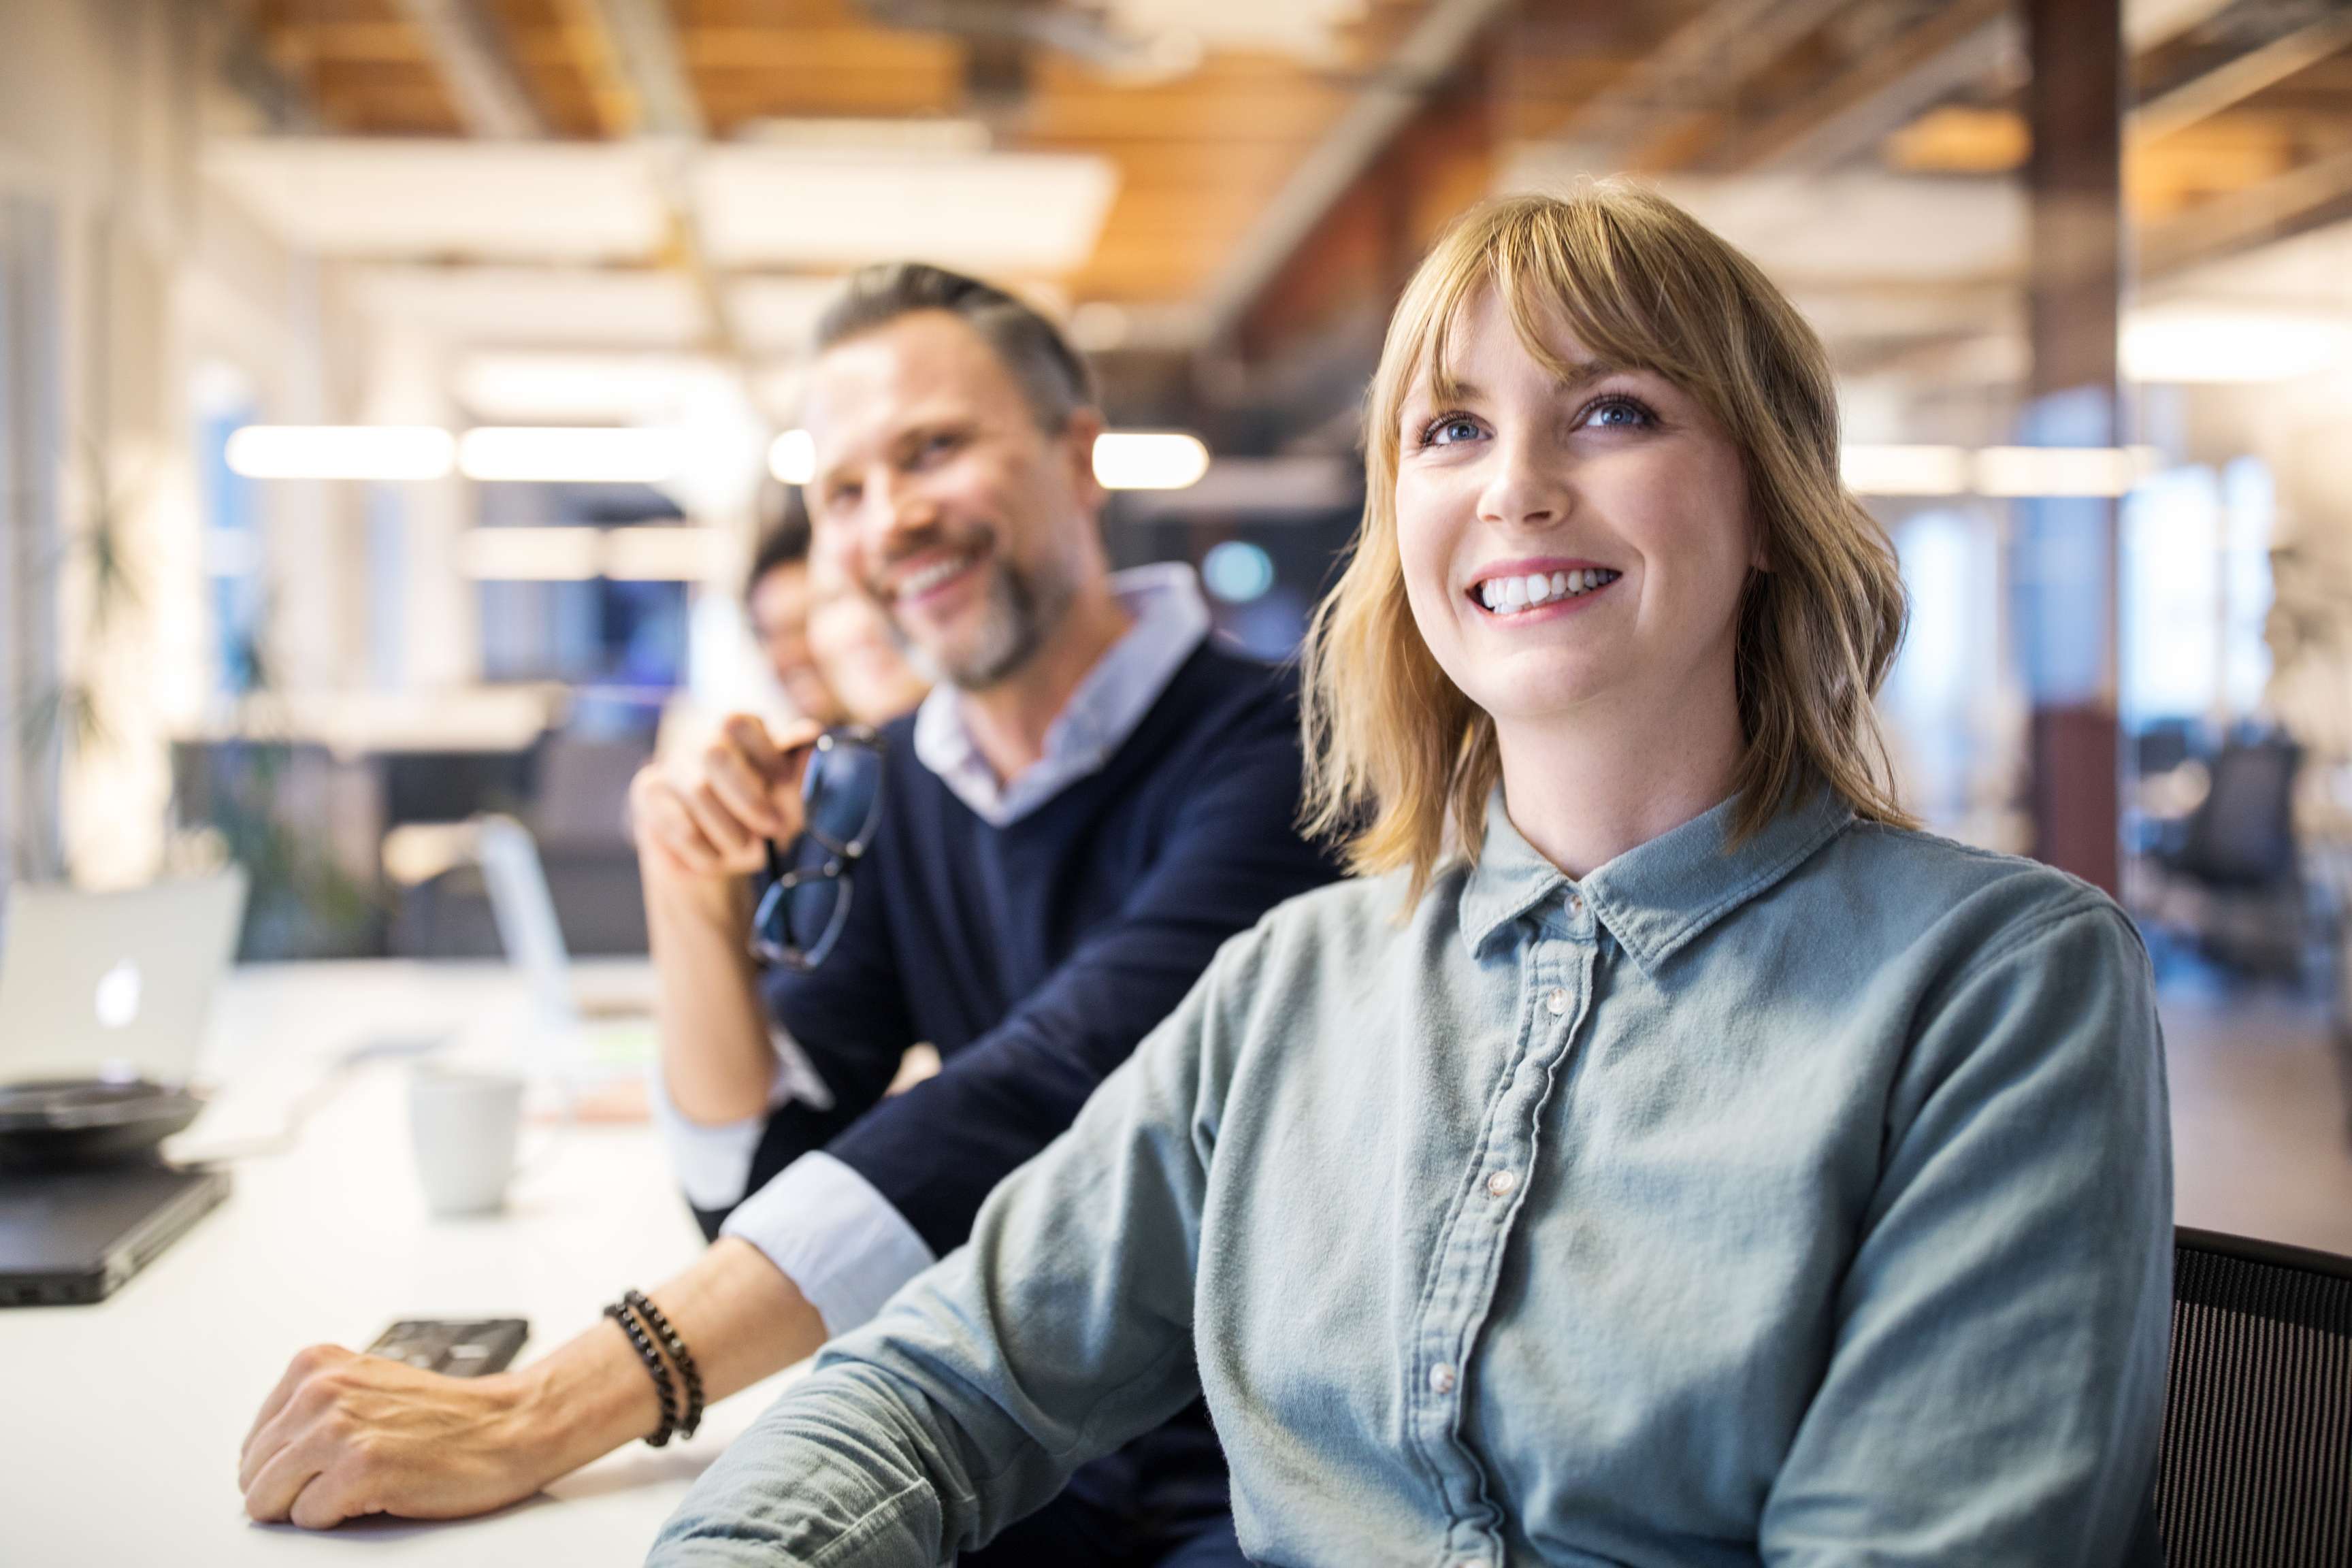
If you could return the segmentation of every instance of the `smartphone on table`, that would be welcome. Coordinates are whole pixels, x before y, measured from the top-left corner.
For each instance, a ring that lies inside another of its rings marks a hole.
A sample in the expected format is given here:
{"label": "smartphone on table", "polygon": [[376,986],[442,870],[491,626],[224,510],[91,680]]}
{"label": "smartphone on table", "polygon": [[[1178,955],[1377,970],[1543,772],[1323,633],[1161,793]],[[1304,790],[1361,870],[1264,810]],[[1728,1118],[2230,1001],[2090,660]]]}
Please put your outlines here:
{"label": "smartphone on table", "polygon": [[485,1375],[503,1370],[511,1363],[528,1339],[528,1320],[510,1318],[471,1320],[403,1320],[389,1326],[365,1352],[425,1370],[463,1377]]}

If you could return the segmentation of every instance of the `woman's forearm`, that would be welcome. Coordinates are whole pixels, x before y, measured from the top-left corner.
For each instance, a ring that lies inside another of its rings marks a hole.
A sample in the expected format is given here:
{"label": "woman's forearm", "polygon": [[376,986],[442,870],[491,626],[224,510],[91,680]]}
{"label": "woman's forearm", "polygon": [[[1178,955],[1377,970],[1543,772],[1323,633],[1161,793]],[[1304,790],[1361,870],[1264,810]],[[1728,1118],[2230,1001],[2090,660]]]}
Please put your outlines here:
{"label": "woman's forearm", "polygon": [[641,859],[650,948],[656,976],[656,1009],[664,1088],[673,1106],[689,1121],[711,1126],[738,1121],[764,1113],[774,1069],[774,1055],[747,943],[750,918],[750,889],[743,879],[690,876],[646,855]]}

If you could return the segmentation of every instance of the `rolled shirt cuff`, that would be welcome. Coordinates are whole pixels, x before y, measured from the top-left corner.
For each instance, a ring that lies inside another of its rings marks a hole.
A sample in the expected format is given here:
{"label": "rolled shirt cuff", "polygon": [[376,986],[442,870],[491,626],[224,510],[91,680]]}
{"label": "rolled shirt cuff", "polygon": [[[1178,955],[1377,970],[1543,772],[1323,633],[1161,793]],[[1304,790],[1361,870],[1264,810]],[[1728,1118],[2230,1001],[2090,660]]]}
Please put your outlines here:
{"label": "rolled shirt cuff", "polygon": [[937,1260],[920,1235],[875,1187],[845,1163],[821,1151],[803,1155],[733,1210],[720,1232],[750,1242],[791,1279],[822,1317],[829,1336],[839,1335],[872,1319],[898,1289]]}
{"label": "rolled shirt cuff", "polygon": [[780,1029],[770,1034],[777,1056],[762,1114],[717,1125],[694,1121],[679,1111],[668,1097],[658,1061],[649,1074],[649,1101],[655,1119],[663,1130],[676,1176],[689,1203],[700,1210],[727,1210],[745,1197],[755,1156],[770,1114],[779,1106],[796,1099],[824,1110],[833,1104],[831,1092],[794,1042]]}

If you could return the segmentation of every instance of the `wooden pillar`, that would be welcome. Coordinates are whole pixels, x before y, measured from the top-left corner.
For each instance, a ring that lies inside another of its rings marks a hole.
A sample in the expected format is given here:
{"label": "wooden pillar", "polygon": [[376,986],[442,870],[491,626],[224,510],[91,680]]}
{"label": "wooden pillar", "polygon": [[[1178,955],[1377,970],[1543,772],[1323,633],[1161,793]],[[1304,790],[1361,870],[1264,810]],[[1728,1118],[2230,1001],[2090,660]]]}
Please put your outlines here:
{"label": "wooden pillar", "polygon": [[[2029,446],[2112,447],[2120,443],[2117,351],[2124,237],[2120,175],[2125,58],[2120,0],[2021,0],[2032,71],[2027,100],[2033,143],[2028,175],[2031,216],[2028,314],[2032,368],[2020,438]],[[2120,739],[2117,721],[2118,578],[2117,504],[2109,499],[2021,500],[2016,509],[2020,654],[2032,704],[2030,804],[2038,857],[2113,892],[2117,888]]]}

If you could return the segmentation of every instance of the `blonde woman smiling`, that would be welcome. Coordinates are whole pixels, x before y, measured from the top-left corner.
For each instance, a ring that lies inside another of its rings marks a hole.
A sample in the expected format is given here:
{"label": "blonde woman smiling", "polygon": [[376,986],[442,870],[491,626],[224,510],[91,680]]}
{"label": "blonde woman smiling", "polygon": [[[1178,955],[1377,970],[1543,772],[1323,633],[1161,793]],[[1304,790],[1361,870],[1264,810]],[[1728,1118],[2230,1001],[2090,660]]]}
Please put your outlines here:
{"label": "blonde woman smiling", "polygon": [[2170,1179],[2159,1045],[2145,954],[2112,903],[2063,875],[1914,832],[1892,795],[1870,704],[1900,637],[1903,596],[1884,534],[1840,487],[1834,393],[1818,340],[1754,266],[1663,199],[1606,185],[1568,200],[1525,198],[1480,208],[1444,238],[1402,297],[1369,400],[1367,510],[1351,563],[1308,643],[1312,817],[1346,838],[1362,879],[1290,901],[1225,948],[1196,988],[1047,1152],[997,1189],[970,1241],[833,1350],[704,1477],[653,1551],[654,1563],[933,1564],[1049,1500],[1070,1471],[1205,1392],[1230,1459],[1240,1543],[1254,1560],[1293,1565],[2118,1563],[2145,1518],[2160,1412],[2169,1296]]}

